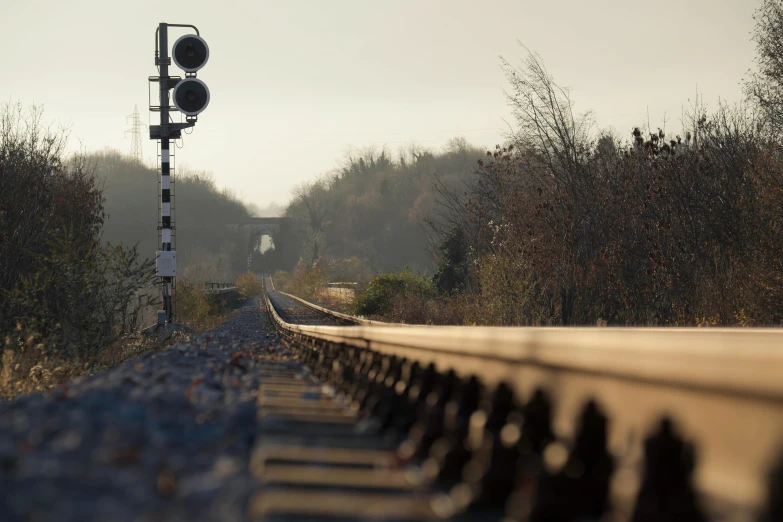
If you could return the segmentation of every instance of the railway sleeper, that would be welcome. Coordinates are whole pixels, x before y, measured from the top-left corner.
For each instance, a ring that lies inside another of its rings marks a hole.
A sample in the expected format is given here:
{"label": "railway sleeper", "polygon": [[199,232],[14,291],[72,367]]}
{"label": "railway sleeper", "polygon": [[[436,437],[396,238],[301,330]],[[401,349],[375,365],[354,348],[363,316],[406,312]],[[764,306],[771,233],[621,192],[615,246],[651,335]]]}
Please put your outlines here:
{"label": "railway sleeper", "polygon": [[[694,489],[692,476],[698,459],[693,446],[679,435],[675,421],[664,417],[644,443],[644,455],[614,455],[607,449],[607,425],[611,421],[596,401],[586,398],[573,440],[557,439],[552,426],[553,402],[544,390],[538,389],[526,400],[515,395],[511,386],[502,383],[489,390],[474,374],[466,378],[409,360],[347,345],[315,340],[281,329],[281,334],[297,351],[299,360],[328,388],[334,401],[347,411],[351,422],[334,422],[327,407],[313,417],[306,417],[289,432],[299,446],[286,444],[283,449],[264,450],[268,464],[292,466],[287,475],[277,470],[271,477],[296,477],[298,489],[283,488],[281,500],[268,500],[255,507],[272,520],[490,520],[543,522],[605,520],[700,522],[710,520],[735,520],[782,521],[783,465],[771,477],[768,504],[761,513],[739,512],[715,499],[702,499]],[[365,441],[363,448],[356,448],[359,440]]]}

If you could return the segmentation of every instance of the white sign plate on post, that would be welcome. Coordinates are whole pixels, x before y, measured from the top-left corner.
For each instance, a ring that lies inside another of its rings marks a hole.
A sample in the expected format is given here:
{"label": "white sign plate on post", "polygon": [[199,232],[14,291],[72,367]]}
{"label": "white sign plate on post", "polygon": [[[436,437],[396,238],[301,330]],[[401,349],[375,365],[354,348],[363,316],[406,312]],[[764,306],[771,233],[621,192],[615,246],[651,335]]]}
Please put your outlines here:
{"label": "white sign plate on post", "polygon": [[176,277],[176,251],[156,251],[156,275],[160,277]]}

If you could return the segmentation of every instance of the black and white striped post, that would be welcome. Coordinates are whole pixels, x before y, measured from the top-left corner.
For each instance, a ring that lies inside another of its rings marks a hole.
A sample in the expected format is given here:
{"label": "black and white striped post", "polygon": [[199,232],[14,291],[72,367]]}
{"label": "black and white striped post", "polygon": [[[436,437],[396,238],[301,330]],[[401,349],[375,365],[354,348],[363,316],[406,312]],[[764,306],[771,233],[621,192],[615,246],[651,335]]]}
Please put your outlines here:
{"label": "black and white striped post", "polygon": [[169,142],[168,138],[161,139],[161,228],[162,232],[161,235],[162,251],[172,251],[172,237],[171,230],[172,226],[171,213],[171,178]]}
{"label": "black and white striped post", "polygon": [[159,76],[160,100],[160,116],[161,136],[160,140],[161,160],[161,251],[156,255],[158,275],[162,277],[162,298],[163,310],[158,312],[158,324],[164,323],[171,323],[173,319],[173,289],[176,266],[175,252],[171,248],[171,225],[170,171],[169,104],[168,68],[169,62],[168,51],[167,24],[161,23],[159,27],[160,49],[160,58],[159,62],[160,72]]}
{"label": "black and white striped post", "polygon": [[[173,316],[173,292],[174,278],[176,274],[176,253],[172,248],[171,188],[170,149],[170,138],[161,138],[161,223],[161,254],[156,257],[165,259],[160,265],[167,264],[171,271],[161,270],[159,274],[163,279],[162,284],[163,304],[165,316],[165,322],[172,322]],[[159,324],[162,319],[159,312]]]}
{"label": "black and white striped post", "polygon": [[[160,111],[160,126],[150,126],[150,139],[160,139],[160,157],[161,161],[160,182],[160,219],[159,224],[161,249],[156,252],[156,273],[161,279],[163,310],[158,311],[157,326],[173,324],[173,300],[176,272],[176,252],[173,247],[172,232],[174,226],[172,216],[172,194],[170,140],[180,138],[182,129],[194,126],[197,120],[197,115],[205,109],[209,102],[209,90],[203,82],[195,78],[196,72],[208,61],[209,49],[206,43],[200,36],[197,27],[190,25],[160,23],[157,30],[155,62],[159,69],[159,76],[149,78],[159,84],[159,106],[150,109]],[[196,30],[196,35],[190,34],[180,37],[173,45],[171,56],[169,56],[168,27],[188,27]],[[169,77],[169,67],[172,59],[186,74],[185,79]],[[170,121],[170,112],[174,108],[185,115],[185,122],[174,123]],[[169,107],[169,89],[174,89],[173,96],[174,107]]]}

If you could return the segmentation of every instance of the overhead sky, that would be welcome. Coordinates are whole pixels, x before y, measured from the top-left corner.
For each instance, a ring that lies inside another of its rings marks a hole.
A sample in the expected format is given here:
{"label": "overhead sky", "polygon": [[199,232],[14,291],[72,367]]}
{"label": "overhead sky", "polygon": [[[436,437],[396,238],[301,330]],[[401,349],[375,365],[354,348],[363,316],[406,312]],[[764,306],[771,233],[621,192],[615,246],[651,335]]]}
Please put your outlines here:
{"label": "overhead sky", "polygon": [[[210,62],[197,74],[211,89],[211,103],[177,154],[178,165],[211,171],[217,183],[256,205],[287,201],[292,186],[335,167],[348,149],[384,145],[393,150],[413,142],[438,150],[451,138],[460,135],[479,147],[494,147],[511,123],[503,91],[506,86],[499,55],[516,65],[525,54],[518,41],[539,53],[557,82],[571,88],[578,110],[594,110],[599,129],[612,127],[622,135],[648,120],[657,128],[667,114],[669,129],[679,129],[681,111],[698,92],[712,108],[720,98],[732,102],[742,100],[741,81],[753,61],[752,18],[756,0],[660,0],[653,2],[622,0],[502,0],[481,2],[465,0],[289,0],[269,1],[201,0],[167,1],[129,0],[0,0],[0,101],[43,104],[46,119],[70,126],[72,147],[130,150],[127,117],[137,105],[146,123],[158,115],[148,115],[148,76],[154,75],[154,32],[159,22],[196,24],[210,47]],[[143,147],[146,162],[154,162],[156,144],[145,137]],[[171,29],[170,42],[185,31]]]}

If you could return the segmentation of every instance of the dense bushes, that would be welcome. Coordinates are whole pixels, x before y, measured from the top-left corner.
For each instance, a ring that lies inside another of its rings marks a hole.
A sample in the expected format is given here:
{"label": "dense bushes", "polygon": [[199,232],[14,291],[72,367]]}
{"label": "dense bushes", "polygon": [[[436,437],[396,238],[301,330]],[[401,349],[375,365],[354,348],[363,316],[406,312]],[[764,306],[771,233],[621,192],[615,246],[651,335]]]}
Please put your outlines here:
{"label": "dense bushes", "polygon": [[556,84],[537,55],[530,54],[520,69],[504,64],[512,88],[508,99],[519,125],[510,145],[486,153],[466,191],[443,193],[444,222],[434,226],[444,239],[436,281],[442,291],[461,287],[484,303],[480,311],[466,307],[464,322],[503,324],[780,324],[783,318],[783,187],[781,149],[752,109],[721,105],[712,115],[696,103],[681,135],[669,136],[662,130],[634,129],[628,140],[608,135],[592,136],[590,118],[575,115],[567,92]]}
{"label": "dense bushes", "polygon": [[237,291],[242,299],[246,299],[250,297],[257,296],[263,294],[264,289],[262,280],[255,274],[250,272],[246,272],[239,275],[236,280],[235,284]]}
{"label": "dense bushes", "polygon": [[[26,116],[20,106],[7,104],[0,106],[0,289],[7,291],[13,289],[24,276],[28,274],[35,259],[48,255],[52,239],[59,234],[67,234],[75,254],[86,253],[91,250],[104,218],[102,197],[83,157],[77,156],[67,163],[64,157],[66,138],[62,133],[53,132],[43,126],[40,110],[34,109]],[[7,322],[13,313],[4,309],[2,316]]]}
{"label": "dense bushes", "polygon": [[151,287],[153,276],[152,263],[141,258],[137,249],[103,243],[100,234],[105,215],[103,194],[94,179],[92,166],[84,156],[76,155],[69,158],[65,156],[66,134],[47,128],[42,122],[40,109],[25,113],[19,105],[4,104],[0,109],[0,335],[2,366],[0,373],[0,397],[31,390],[43,390],[85,371],[90,367],[115,361],[134,347],[116,344],[121,337],[139,327],[142,311],[153,304],[157,293]]}
{"label": "dense bushes", "polygon": [[[322,260],[311,265],[304,262],[299,263],[289,277],[279,281],[282,285],[280,288],[301,298],[313,301],[320,301],[321,296],[329,281],[329,276],[327,271],[325,262]],[[274,283],[278,285],[278,279]]]}
{"label": "dense bushes", "polygon": [[357,315],[366,316],[383,316],[390,321],[399,322],[422,322],[421,317],[426,316],[426,311],[418,308],[420,303],[425,303],[435,296],[434,286],[428,278],[406,269],[398,274],[383,274],[375,277],[370,281],[365,290],[355,297],[354,311]]}
{"label": "dense bushes", "polygon": [[176,317],[178,322],[194,330],[203,331],[220,324],[227,310],[226,303],[216,294],[205,292],[202,281],[195,281],[185,278],[181,278],[177,280],[176,297]]}
{"label": "dense bushes", "polygon": [[5,333],[3,341],[5,349],[20,352],[35,350],[46,356],[82,357],[93,356],[127,331],[135,321],[140,308],[149,303],[150,297],[138,295],[138,291],[152,282],[152,263],[142,261],[135,248],[100,244],[100,231],[104,217],[102,193],[96,186],[89,164],[80,155],[67,160],[64,155],[66,136],[43,127],[40,111],[34,110],[26,117],[20,107],[7,104],[0,110],[0,296],[0,330]]}
{"label": "dense bushes", "polygon": [[[425,312],[420,322],[510,325],[778,325],[783,323],[783,150],[780,137],[783,82],[776,44],[783,36],[783,3],[778,0],[763,0],[757,18],[758,72],[746,81],[750,104],[731,106],[721,104],[710,113],[696,99],[679,134],[656,128],[635,128],[625,136],[594,132],[591,114],[576,115],[568,90],[557,85],[539,57],[530,52],[519,68],[503,62],[510,86],[507,98],[517,124],[505,147],[498,146],[481,159],[466,188],[441,190],[436,215],[429,223],[441,246],[436,252],[438,268],[433,281],[440,294],[438,298],[403,291],[400,285],[387,285],[383,303],[405,300],[407,308]],[[391,320],[400,313],[385,311],[384,318]]]}
{"label": "dense bushes", "polygon": [[94,248],[85,252],[75,248],[72,239],[67,233],[48,242],[50,251],[38,258],[12,290],[5,292],[6,308],[14,323],[6,325],[5,349],[21,352],[34,347],[44,356],[57,356],[67,358],[82,358],[95,356],[117,339],[138,327],[138,315],[152,300],[150,294],[139,295],[138,291],[150,285],[153,277],[152,263],[141,262],[135,248],[130,249],[109,245]]}

